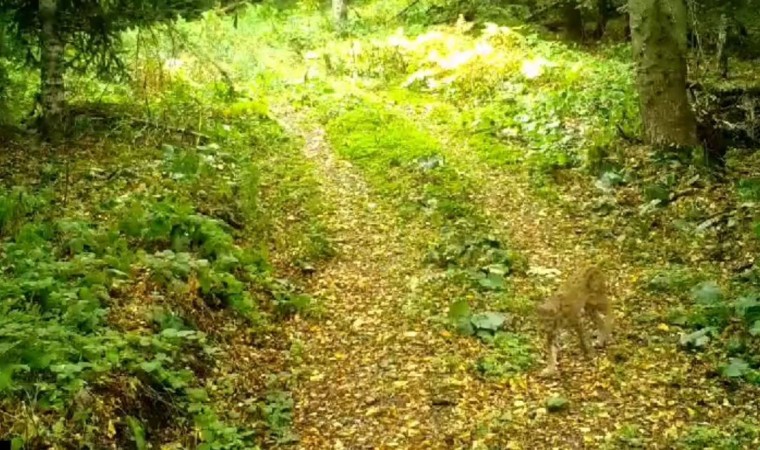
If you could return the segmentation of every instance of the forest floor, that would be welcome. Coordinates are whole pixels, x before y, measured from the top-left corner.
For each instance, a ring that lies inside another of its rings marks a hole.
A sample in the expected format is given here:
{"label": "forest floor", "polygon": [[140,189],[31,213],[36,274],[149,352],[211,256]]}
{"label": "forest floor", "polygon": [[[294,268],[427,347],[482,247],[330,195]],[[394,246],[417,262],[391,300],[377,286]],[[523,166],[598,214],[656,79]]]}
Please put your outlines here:
{"label": "forest floor", "polygon": [[[477,34],[462,20],[418,34],[388,29],[399,9],[385,2],[365,2],[355,35],[336,34],[307,4],[288,13],[266,5],[231,21],[212,14],[197,23],[185,24],[185,49],[175,50],[175,37],[135,53],[133,85],[110,90],[115,108],[95,109],[84,89],[82,137],[69,150],[56,152],[19,134],[0,154],[0,179],[10,190],[0,193],[0,269],[0,292],[11,298],[0,331],[12,330],[0,354],[14,364],[0,364],[0,434],[31,446],[62,442],[73,448],[296,448],[306,450],[423,449],[760,448],[760,358],[760,276],[755,259],[760,247],[756,234],[760,185],[756,152],[738,152],[720,176],[677,155],[663,155],[617,136],[636,102],[626,58],[617,47],[594,53],[487,25]],[[535,307],[584,261],[597,264],[606,274],[615,317],[611,344],[587,361],[570,332],[562,337],[558,375],[542,376],[546,356]],[[436,73],[439,91],[405,83],[422,73]],[[43,311],[31,300],[41,295],[61,300]],[[162,70],[167,53],[178,58]]]}
{"label": "forest floor", "polygon": [[[756,389],[744,387],[734,392],[713,376],[710,367],[677,347],[679,331],[668,326],[658,310],[663,302],[642,290],[642,281],[651,277],[654,268],[666,264],[655,255],[668,240],[632,238],[633,243],[607,238],[611,225],[593,214],[594,193],[583,187],[571,187],[552,199],[539,195],[522,172],[494,169],[474,161],[475,156],[456,135],[441,129],[429,129],[440,141],[445,159],[468,169],[467,176],[478,181],[471,197],[494,235],[504,237],[513,249],[527,259],[529,269],[512,275],[509,297],[537,302],[582,261],[599,263],[609,278],[616,319],[613,344],[590,362],[583,359],[572,336],[565,336],[558,377],[540,377],[541,363],[536,362],[528,372],[499,380],[489,379],[473,370],[474,362],[488,353],[490,348],[473,338],[463,337],[414,310],[421,280],[436,278],[423,258],[437,231],[428,221],[405,217],[388,200],[369,187],[360,168],[336,154],[313,110],[284,106],[273,110],[288,132],[303,138],[305,156],[316,162],[317,177],[326,202],[334,206],[323,220],[329,225],[338,255],[319,269],[308,283],[307,291],[324,302],[326,314],[323,322],[296,321],[287,333],[304,348],[290,369],[295,376],[295,430],[302,449],[477,448],[672,448],[685,429],[702,424],[730,427],[743,419],[753,423],[758,417]],[[543,351],[530,306],[524,307],[517,328],[528,332],[538,355]],[[406,113],[410,123],[428,124],[434,121],[417,115],[414,104],[395,103],[395,108]],[[375,98],[383,92],[367,92],[342,80],[337,90]],[[570,401],[567,410],[548,412],[547,401],[555,396]],[[432,294],[447,296],[445,289]]]}

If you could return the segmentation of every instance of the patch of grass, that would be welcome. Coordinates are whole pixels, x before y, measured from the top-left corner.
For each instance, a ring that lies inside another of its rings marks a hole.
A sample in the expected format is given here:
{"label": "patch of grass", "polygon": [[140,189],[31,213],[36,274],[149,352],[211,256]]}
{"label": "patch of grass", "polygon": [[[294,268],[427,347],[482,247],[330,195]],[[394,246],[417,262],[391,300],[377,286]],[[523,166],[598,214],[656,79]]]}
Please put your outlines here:
{"label": "patch of grass", "polygon": [[710,448],[731,450],[735,450],[749,448],[756,446],[760,437],[760,427],[755,423],[738,421],[730,425],[730,428],[725,429],[707,425],[695,425],[686,430],[680,438],[675,442],[675,448],[686,450],[692,450]]}
{"label": "patch of grass", "polygon": [[419,35],[400,31],[390,36],[378,34],[368,39],[332,42],[330,49],[315,47],[314,51],[328,55],[333,66],[368,83],[377,82],[407,107],[414,104],[391,87],[400,82],[406,89],[450,105],[449,111],[464,111],[448,122],[448,126],[466,135],[465,139],[484,161],[493,165],[521,163],[526,167],[543,173],[583,165],[594,171],[600,171],[608,164],[597,157],[620,144],[616,126],[624,128],[628,135],[636,135],[639,128],[637,102],[628,58],[623,55],[597,57],[582,53],[561,44],[539,40],[536,36],[493,24],[475,25],[479,33],[472,33],[470,24],[459,22],[455,25],[437,27]]}
{"label": "patch of grass", "polygon": [[687,295],[693,286],[699,282],[705,280],[705,275],[696,272],[686,267],[676,266],[669,268],[652,272],[648,278],[641,281],[644,287],[648,290],[655,293],[666,293],[681,296]]}
{"label": "patch of grass", "polygon": [[535,350],[532,346],[529,339],[519,334],[513,333],[503,333],[501,332],[496,334],[489,343],[489,351],[483,356],[479,358],[475,365],[477,372],[486,378],[497,379],[502,379],[511,377],[527,371],[532,367],[536,360]]}
{"label": "patch of grass", "polygon": [[616,449],[630,449],[645,448],[645,441],[638,426],[631,424],[625,424],[612,433],[611,435],[604,444],[603,448],[611,450]]}
{"label": "patch of grass", "polygon": [[407,119],[386,109],[381,104],[371,104],[356,98],[346,100],[331,104],[325,118],[328,137],[338,154],[352,161],[365,171],[374,188],[388,199],[394,201],[401,200],[402,205],[415,211],[421,210],[438,223],[474,216],[475,210],[469,197],[470,181],[450,166],[442,154],[440,143]]}

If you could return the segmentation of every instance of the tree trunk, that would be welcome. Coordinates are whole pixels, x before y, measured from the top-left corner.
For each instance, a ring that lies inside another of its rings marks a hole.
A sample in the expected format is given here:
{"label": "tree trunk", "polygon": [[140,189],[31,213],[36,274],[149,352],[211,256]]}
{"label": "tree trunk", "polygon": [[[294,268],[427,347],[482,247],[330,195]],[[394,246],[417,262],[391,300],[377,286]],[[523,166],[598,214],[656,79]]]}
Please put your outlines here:
{"label": "tree trunk", "polygon": [[347,0],[332,0],[332,17],[336,30],[340,30],[345,24],[347,20],[348,13]]}
{"label": "tree trunk", "polygon": [[64,46],[59,34],[57,19],[57,0],[39,0],[39,16],[41,28],[40,37],[40,52],[41,74],[40,100],[42,112],[41,121],[41,130],[44,137],[54,140],[60,135],[65,104],[65,96],[63,70]]}
{"label": "tree trunk", "polygon": [[659,146],[667,146],[690,147],[698,144],[695,117],[687,98],[686,83],[687,68],[685,56],[687,49],[687,32],[686,8],[683,0],[630,0],[629,6],[632,37],[632,45],[636,67],[637,88],[640,98],[640,107],[646,142]]}
{"label": "tree trunk", "polygon": [[596,26],[594,34],[596,39],[601,39],[605,33],[608,20],[611,13],[612,6],[610,4],[610,0],[597,0],[597,17]]}
{"label": "tree trunk", "polygon": [[585,36],[585,31],[582,13],[576,0],[567,0],[563,2],[562,9],[562,13],[564,17],[566,32],[569,38],[576,41],[582,41]]}

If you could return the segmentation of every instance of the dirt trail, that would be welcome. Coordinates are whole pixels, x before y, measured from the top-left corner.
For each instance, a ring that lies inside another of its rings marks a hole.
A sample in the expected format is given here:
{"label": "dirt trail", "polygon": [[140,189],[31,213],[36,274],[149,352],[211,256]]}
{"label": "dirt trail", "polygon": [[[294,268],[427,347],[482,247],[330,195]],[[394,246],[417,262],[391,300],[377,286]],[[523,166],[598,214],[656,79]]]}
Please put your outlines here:
{"label": "dirt trail", "polygon": [[302,378],[294,393],[296,400],[296,428],[301,438],[300,449],[421,448],[446,448],[434,434],[447,421],[431,410],[433,401],[431,387],[437,386],[436,375],[430,372],[429,360],[447,347],[440,336],[405,319],[401,312],[408,293],[409,278],[418,268],[421,260],[414,250],[425,234],[425,230],[412,230],[392,212],[375,203],[364,181],[349,164],[334,157],[321,128],[308,128],[308,121],[292,111],[281,111],[280,118],[291,133],[302,136],[305,142],[304,153],[316,162],[325,200],[333,205],[332,217],[327,219],[337,240],[338,256],[314,276],[308,289],[325,302],[327,316],[318,323],[301,323],[294,326],[291,336],[306,345]]}
{"label": "dirt trail", "polygon": [[[303,358],[290,369],[297,375],[293,393],[296,400],[295,426],[301,449],[319,449],[594,448],[610,444],[611,436],[625,426],[636,426],[652,448],[664,448],[699,413],[717,420],[751,414],[751,404],[741,406],[714,382],[705,379],[703,369],[675,346],[676,334],[635,320],[645,305],[638,304],[636,282],[648,267],[630,263],[614,241],[591,242],[591,217],[569,217],[567,212],[536,200],[527,184],[518,175],[486,170],[473,175],[482,182],[477,202],[500,234],[510,236],[510,245],[526,256],[530,265],[570,271],[580,259],[601,259],[609,273],[618,316],[614,345],[589,364],[581,359],[575,346],[568,339],[561,362],[562,378],[543,379],[534,371],[501,383],[478,378],[471,366],[485,347],[475,339],[451,335],[437,327],[414,320],[402,313],[411,293],[410,280],[425,273],[420,250],[433,238],[431,230],[405,222],[375,199],[356,168],[334,156],[323,131],[303,114],[285,108],[276,112],[286,130],[304,139],[304,154],[315,162],[325,201],[333,206],[325,219],[336,239],[338,256],[318,270],[307,289],[325,303],[326,317],[317,321],[293,323],[289,331],[291,339],[304,344]],[[529,274],[514,277],[514,295],[536,298],[555,285],[552,280]],[[545,400],[556,393],[566,397],[572,406],[567,413],[553,414],[546,412]],[[703,408],[697,401],[706,394],[713,400]],[[453,142],[443,144],[452,152],[462,147]]]}

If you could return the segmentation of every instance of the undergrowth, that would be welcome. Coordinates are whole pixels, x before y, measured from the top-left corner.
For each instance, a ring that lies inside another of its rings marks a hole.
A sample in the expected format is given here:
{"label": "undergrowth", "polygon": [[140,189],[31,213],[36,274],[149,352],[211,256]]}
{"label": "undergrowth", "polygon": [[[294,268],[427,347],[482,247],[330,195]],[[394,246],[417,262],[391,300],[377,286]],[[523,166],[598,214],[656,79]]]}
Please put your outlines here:
{"label": "undergrowth", "polygon": [[[161,96],[148,95],[151,110],[166,117],[165,123],[147,132],[130,122],[141,112],[116,89],[106,98],[118,103],[84,105],[74,133],[87,139],[73,144],[68,154],[25,169],[26,183],[5,187],[0,193],[0,312],[0,401],[6,413],[0,421],[0,437],[28,447],[51,445],[100,448],[116,441],[120,447],[146,448],[150,445],[177,445],[195,448],[255,448],[259,443],[286,435],[291,418],[285,392],[246,406],[242,415],[225,406],[228,400],[219,397],[215,373],[221,351],[219,345],[230,333],[271,334],[273,320],[308,311],[316,304],[293,283],[278,278],[268,252],[282,250],[292,264],[315,264],[333,254],[328,234],[317,215],[323,209],[308,162],[303,161],[296,144],[267,115],[265,103],[252,98],[235,99],[213,82],[191,90],[188,79],[175,79],[161,87]],[[290,229],[282,225],[284,219],[294,223]],[[88,142],[96,151],[83,150]]]}

